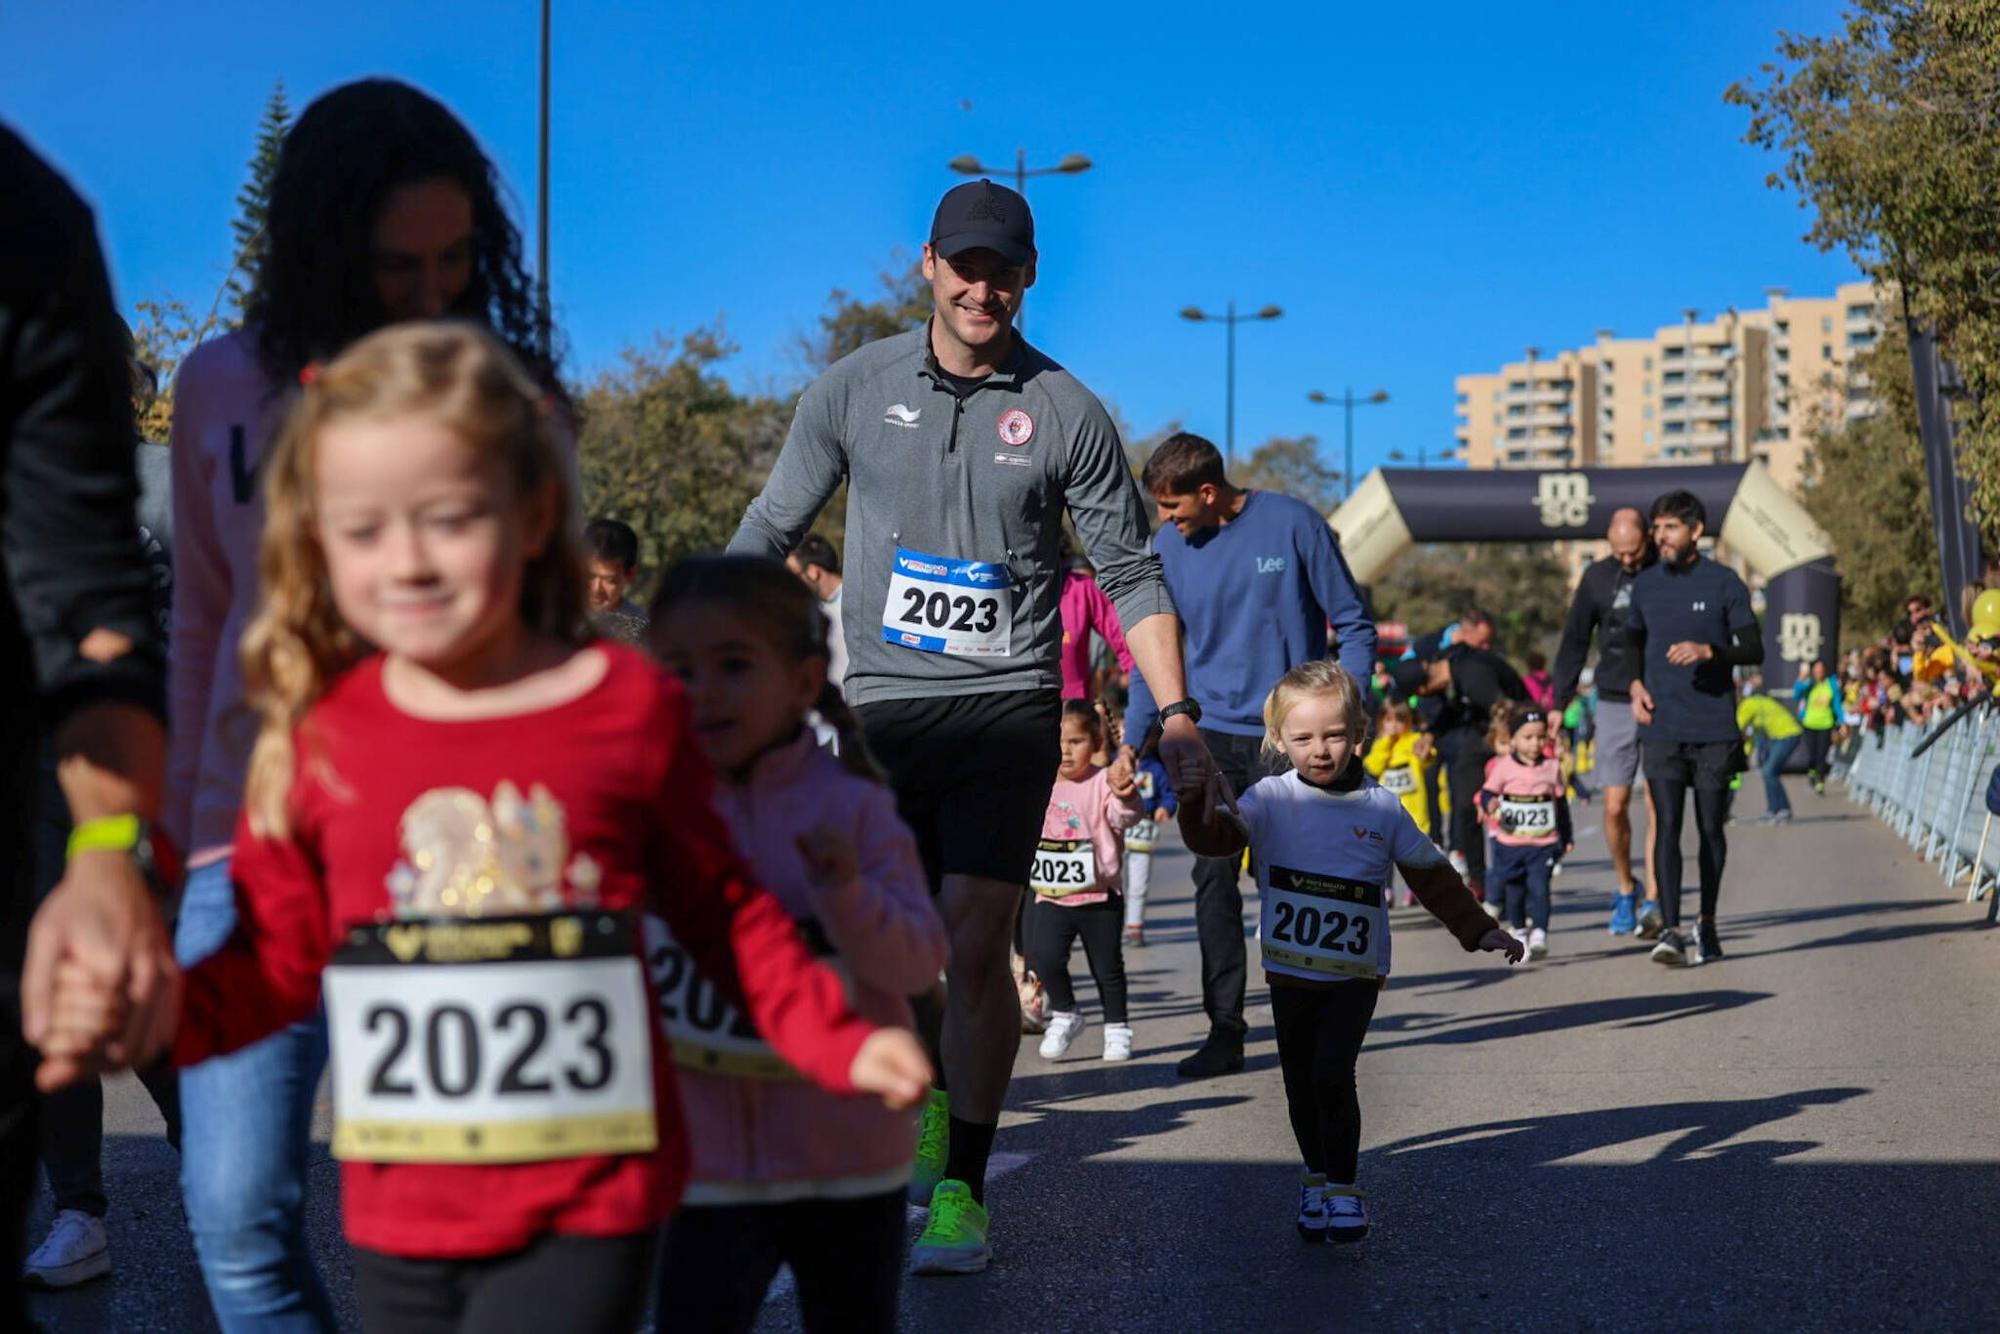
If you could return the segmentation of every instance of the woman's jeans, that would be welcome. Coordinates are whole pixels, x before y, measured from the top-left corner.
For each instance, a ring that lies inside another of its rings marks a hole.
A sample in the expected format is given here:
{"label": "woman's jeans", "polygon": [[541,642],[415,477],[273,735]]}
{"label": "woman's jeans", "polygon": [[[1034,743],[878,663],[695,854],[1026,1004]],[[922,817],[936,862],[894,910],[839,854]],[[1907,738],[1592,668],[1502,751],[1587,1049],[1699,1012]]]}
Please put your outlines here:
{"label": "woman's jeans", "polygon": [[1781,740],[1766,740],[1762,750],[1759,768],[1767,797],[1767,814],[1790,813],[1791,806],[1781,779],[1783,768],[1800,743],[1801,736],[1795,735]]}
{"label": "woman's jeans", "polygon": [[[330,1306],[310,1259],[305,1232],[305,1202],[312,1109],[328,1050],[324,1015],[316,1016],[243,1049],[183,1070],[181,1080],[183,1128],[182,1179],[185,1205],[211,1304],[223,1331],[329,1331],[337,1328]],[[227,860],[190,871],[176,929],[176,954],[185,968],[219,950],[236,928],[236,903]]]}

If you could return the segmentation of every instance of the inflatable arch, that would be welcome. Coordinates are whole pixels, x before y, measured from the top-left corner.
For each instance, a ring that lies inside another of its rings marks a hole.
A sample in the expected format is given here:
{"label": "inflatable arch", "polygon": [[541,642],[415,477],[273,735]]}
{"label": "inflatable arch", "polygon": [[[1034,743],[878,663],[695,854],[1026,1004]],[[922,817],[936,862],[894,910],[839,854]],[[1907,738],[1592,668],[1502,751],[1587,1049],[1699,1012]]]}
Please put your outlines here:
{"label": "inflatable arch", "polygon": [[1765,606],[1761,618],[1769,683],[1784,689],[1797,674],[1797,665],[1824,658],[1833,666],[1839,642],[1840,584],[1827,535],[1759,463],[1730,465],[1568,470],[1378,470],[1370,474],[1330,519],[1355,578],[1365,586],[1380,576],[1413,544],[1439,542],[1526,542],[1602,538],[1612,512],[1627,505],[1646,512],[1657,495],[1684,488],[1700,498],[1708,514],[1707,530],[1765,579]]}

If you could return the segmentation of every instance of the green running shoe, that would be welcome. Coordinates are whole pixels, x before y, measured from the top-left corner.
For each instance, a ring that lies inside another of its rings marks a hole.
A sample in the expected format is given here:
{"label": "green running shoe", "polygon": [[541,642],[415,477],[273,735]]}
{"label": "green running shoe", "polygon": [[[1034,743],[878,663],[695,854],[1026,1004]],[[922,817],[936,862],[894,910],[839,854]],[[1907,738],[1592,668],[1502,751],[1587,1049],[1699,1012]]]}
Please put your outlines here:
{"label": "green running shoe", "polygon": [[947,1091],[934,1088],[929,1091],[921,1112],[919,1136],[908,1195],[909,1202],[927,1207],[946,1167],[949,1136],[949,1096]]}
{"label": "green running shoe", "polygon": [[947,1179],[939,1183],[932,1197],[928,1224],[912,1250],[910,1272],[914,1275],[946,1275],[979,1273],[987,1268],[991,1257],[988,1244],[989,1216],[987,1210],[973,1199],[966,1183]]}

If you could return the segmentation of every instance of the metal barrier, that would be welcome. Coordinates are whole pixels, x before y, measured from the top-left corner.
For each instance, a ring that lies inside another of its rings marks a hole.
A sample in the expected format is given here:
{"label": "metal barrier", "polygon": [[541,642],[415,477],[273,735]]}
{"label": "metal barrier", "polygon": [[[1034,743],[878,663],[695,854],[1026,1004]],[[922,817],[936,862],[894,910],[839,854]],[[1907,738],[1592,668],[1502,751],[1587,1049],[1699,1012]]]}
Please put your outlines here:
{"label": "metal barrier", "polygon": [[1967,876],[1967,903],[1986,898],[1988,922],[2000,917],[2000,830],[1982,803],[1989,775],[2000,760],[2000,709],[1980,708],[1951,727],[1920,755],[1911,754],[1939,729],[1906,725],[1863,736],[1847,768],[1845,780],[1851,799],[1864,805],[1902,836],[1927,860],[1937,862],[1945,884],[1954,886]]}

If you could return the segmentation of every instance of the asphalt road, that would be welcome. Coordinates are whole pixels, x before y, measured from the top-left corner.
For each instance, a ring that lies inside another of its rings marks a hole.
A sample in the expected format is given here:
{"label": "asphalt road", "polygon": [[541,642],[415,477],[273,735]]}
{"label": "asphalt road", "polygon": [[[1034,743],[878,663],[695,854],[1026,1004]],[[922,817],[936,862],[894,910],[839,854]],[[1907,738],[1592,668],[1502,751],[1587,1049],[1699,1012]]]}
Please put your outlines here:
{"label": "asphalt road", "polygon": [[[1397,913],[1396,968],[1362,1057],[1363,1183],[1373,1198],[1375,1234],[1356,1248],[1306,1247],[1293,1233],[1296,1167],[1262,987],[1252,988],[1248,1069],[1217,1081],[1181,1082],[1172,1066],[1203,1034],[1186,854],[1161,853],[1147,947],[1128,956],[1138,1054],[1125,1066],[1099,1062],[1101,1028],[1093,1024],[1066,1063],[1046,1064],[1025,1041],[996,1151],[994,1266],[981,1277],[909,1281],[903,1323],[910,1330],[1457,1328],[2000,1328],[2000,1289],[1985,1272],[2000,1210],[2000,1137],[1990,1128],[2000,1080],[1989,1023],[2000,1007],[2000,939],[1897,838],[1841,798],[1803,795],[1790,828],[1735,827],[1722,916],[1727,959],[1695,970],[1664,970],[1603,930],[1610,879],[1594,809],[1579,812],[1586,836],[1557,887],[1552,956],[1514,969],[1463,952],[1419,910]],[[173,1157],[142,1089],[118,1080],[108,1098],[106,1163],[116,1275],[77,1292],[36,1298],[35,1313],[49,1330],[205,1329],[209,1321],[176,1201]],[[351,1320],[337,1230],[334,1169],[320,1152],[314,1171],[314,1239],[324,1272]],[[761,1327],[796,1326],[782,1277]],[[1086,1011],[1096,1001],[1077,959]]]}

